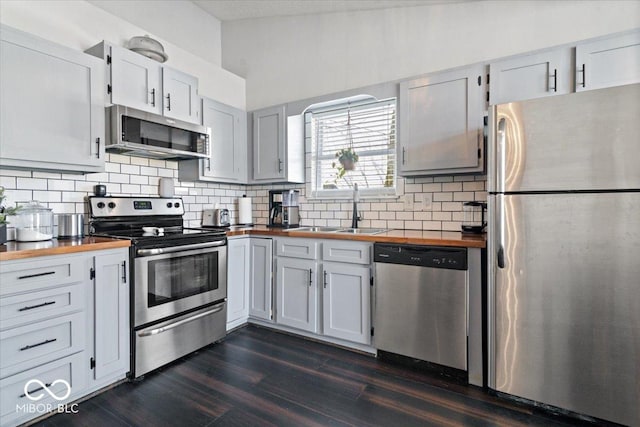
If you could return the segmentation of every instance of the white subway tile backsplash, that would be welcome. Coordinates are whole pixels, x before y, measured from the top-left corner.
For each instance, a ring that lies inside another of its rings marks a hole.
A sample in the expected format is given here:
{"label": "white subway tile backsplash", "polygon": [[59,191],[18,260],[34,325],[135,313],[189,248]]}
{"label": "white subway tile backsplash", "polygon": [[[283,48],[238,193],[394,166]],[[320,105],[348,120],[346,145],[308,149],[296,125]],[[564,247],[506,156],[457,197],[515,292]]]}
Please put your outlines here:
{"label": "white subway tile backsplash", "polygon": [[4,176],[0,176],[0,186],[4,187],[6,189],[16,189],[16,177]]}
{"label": "white subway tile backsplash", "polygon": [[129,164],[131,160],[132,157],[113,153],[109,153],[109,161],[115,163],[125,164]]}
{"label": "white subway tile backsplash", "polygon": [[75,188],[75,181],[49,179],[48,182],[48,190],[69,191],[73,191]]}
{"label": "white subway tile backsplash", "polygon": [[105,170],[106,172],[119,173],[121,172],[121,165],[117,163],[113,163],[109,162],[105,164]]}
{"label": "white subway tile backsplash", "polygon": [[158,174],[158,169],[154,167],[140,167],[140,174],[150,176],[157,176]]}
{"label": "white subway tile backsplash", "polygon": [[476,195],[472,192],[457,192],[452,194],[454,194],[454,201],[464,201],[462,202],[469,201],[473,201]]}
{"label": "white subway tile backsplash", "polygon": [[120,166],[120,172],[124,174],[135,175],[139,175],[140,173],[140,166],[134,165],[126,165],[124,164]]}
{"label": "white subway tile backsplash", "polygon": [[129,175],[118,173],[109,173],[109,177],[108,181],[111,183],[123,183],[128,184],[129,182]]}
{"label": "white subway tile backsplash", "polygon": [[164,160],[150,159],[149,160],[149,165],[153,167],[160,168],[164,168],[166,167],[166,163]]}
{"label": "white subway tile backsplash", "polygon": [[141,184],[146,185],[150,182],[149,181],[148,177],[140,175],[131,175],[130,178],[130,183],[133,184]]}
{"label": "white subway tile backsplash", "polygon": [[21,177],[32,177],[32,171],[14,170],[0,168],[0,175],[4,176]]}
{"label": "white subway tile backsplash", "polygon": [[32,174],[32,177],[35,178],[57,179],[61,179],[61,173],[45,172],[34,171]]}
{"label": "white subway tile backsplash", "polygon": [[17,188],[23,190],[47,190],[47,179],[26,178],[18,177],[17,180]]}
{"label": "white subway tile backsplash", "polygon": [[32,200],[36,200],[36,201],[48,203],[49,202],[61,202],[61,192],[57,191],[50,191],[34,190],[33,193]]}
{"label": "white subway tile backsplash", "polygon": [[135,165],[144,166],[148,166],[149,164],[149,159],[145,158],[137,157],[131,157],[131,159],[130,164]]}
{"label": "white subway tile backsplash", "polygon": [[95,173],[87,174],[85,177],[87,181],[91,181],[93,182],[106,184],[109,180],[109,173],[103,172],[99,173]]}

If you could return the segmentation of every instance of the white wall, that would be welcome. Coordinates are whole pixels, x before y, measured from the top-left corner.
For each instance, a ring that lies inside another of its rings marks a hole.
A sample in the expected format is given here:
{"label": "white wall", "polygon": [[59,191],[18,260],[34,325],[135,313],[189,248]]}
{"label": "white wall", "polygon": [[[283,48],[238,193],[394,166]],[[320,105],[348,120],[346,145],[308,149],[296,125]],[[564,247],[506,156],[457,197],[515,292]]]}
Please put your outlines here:
{"label": "white wall", "polygon": [[[175,43],[146,28],[139,27],[83,0],[69,1],[37,1],[0,1],[0,22],[18,29],[78,50],[84,50],[105,39],[123,47],[131,37],[148,34],[161,42],[169,56],[167,65],[198,77],[200,94],[241,109],[245,109],[245,83],[244,79],[225,70],[219,66],[179,47],[176,43],[185,43],[189,28],[183,28],[178,32],[182,35]],[[194,43],[201,43],[199,31],[192,34]],[[176,25],[183,24],[185,19],[178,19]],[[216,45],[220,40],[212,40],[212,45]],[[165,22],[170,20],[172,16],[165,16]],[[152,9],[155,2],[148,2]],[[163,10],[156,8],[156,12]],[[167,32],[167,37],[172,35]]]}
{"label": "white wall", "polygon": [[219,20],[189,1],[165,0],[87,0],[92,4],[139,27],[152,32],[158,36],[170,41],[181,48],[207,61],[217,65],[221,65],[221,24]]}
{"label": "white wall", "polygon": [[524,0],[520,1],[487,1],[291,17],[282,17],[222,22],[222,63],[226,69],[246,78],[248,110],[394,80],[599,36],[640,26],[640,1],[539,1]]}

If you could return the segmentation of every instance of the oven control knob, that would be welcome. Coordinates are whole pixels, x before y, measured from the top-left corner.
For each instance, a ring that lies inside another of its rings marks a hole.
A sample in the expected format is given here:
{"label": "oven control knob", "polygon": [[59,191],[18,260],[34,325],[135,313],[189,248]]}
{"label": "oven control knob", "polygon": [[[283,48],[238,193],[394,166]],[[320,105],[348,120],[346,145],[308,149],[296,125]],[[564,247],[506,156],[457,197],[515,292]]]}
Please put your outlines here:
{"label": "oven control knob", "polygon": [[116,207],[116,204],[113,202],[109,202],[108,205],[109,208],[112,209]]}
{"label": "oven control knob", "polygon": [[174,202],[174,207],[177,208],[181,207],[180,206],[180,203],[176,202],[175,204]]}
{"label": "oven control knob", "polygon": [[98,208],[101,209],[105,207],[105,203],[103,202],[98,202],[97,205]]}
{"label": "oven control knob", "polygon": [[165,205],[169,208],[173,207],[172,206],[172,203],[170,202],[169,202]]}

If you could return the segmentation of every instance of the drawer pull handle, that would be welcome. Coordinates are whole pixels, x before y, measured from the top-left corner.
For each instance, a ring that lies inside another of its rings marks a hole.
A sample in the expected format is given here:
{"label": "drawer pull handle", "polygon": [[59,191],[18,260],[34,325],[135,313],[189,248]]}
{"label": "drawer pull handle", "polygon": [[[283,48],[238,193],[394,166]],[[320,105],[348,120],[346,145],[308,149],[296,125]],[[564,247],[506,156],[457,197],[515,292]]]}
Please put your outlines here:
{"label": "drawer pull handle", "polygon": [[[51,386],[53,384],[51,383],[46,383],[43,387],[39,387],[32,390],[28,391],[29,396],[30,395],[37,392],[42,390],[46,387],[47,388]],[[24,393],[20,395],[19,398],[24,398],[28,394]],[[40,384],[42,384],[41,382]]]}
{"label": "drawer pull handle", "polygon": [[42,342],[36,344],[30,345],[28,345],[19,349],[21,351],[27,350],[33,348],[50,343],[57,341],[57,340],[55,337],[54,339],[46,340]]}
{"label": "drawer pull handle", "polygon": [[17,310],[20,312],[29,310],[41,307],[50,305],[55,304],[55,301],[48,301],[41,304],[30,306],[26,306]]}
{"label": "drawer pull handle", "polygon": [[49,271],[51,272],[46,272],[33,274],[29,275],[19,276],[18,279],[26,279],[31,278],[38,277],[55,274],[55,271]]}

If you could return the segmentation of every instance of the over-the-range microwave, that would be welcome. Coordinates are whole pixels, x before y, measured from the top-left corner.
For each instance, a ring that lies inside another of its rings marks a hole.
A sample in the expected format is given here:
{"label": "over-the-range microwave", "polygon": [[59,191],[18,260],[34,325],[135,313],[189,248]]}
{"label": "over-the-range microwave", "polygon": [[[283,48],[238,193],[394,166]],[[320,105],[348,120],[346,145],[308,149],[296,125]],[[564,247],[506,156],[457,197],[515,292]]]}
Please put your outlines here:
{"label": "over-the-range microwave", "polygon": [[114,105],[106,108],[106,122],[107,140],[106,149],[111,152],[158,159],[171,159],[176,160],[200,158],[208,157],[210,136],[206,127],[119,105]]}

